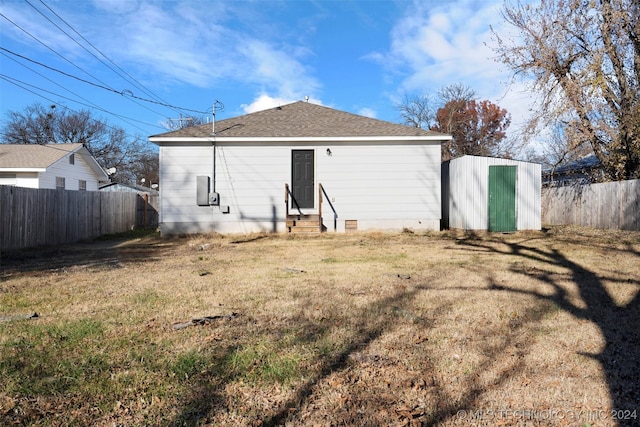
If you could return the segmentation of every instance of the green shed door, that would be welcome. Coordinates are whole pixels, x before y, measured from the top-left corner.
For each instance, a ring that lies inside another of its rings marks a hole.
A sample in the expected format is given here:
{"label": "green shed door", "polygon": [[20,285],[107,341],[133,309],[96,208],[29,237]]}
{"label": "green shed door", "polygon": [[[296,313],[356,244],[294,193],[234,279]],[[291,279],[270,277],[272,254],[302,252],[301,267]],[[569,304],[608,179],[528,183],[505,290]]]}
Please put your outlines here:
{"label": "green shed door", "polygon": [[488,227],[489,231],[507,232],[516,231],[516,202],[515,198],[516,188],[516,180],[517,166],[489,166],[489,222]]}

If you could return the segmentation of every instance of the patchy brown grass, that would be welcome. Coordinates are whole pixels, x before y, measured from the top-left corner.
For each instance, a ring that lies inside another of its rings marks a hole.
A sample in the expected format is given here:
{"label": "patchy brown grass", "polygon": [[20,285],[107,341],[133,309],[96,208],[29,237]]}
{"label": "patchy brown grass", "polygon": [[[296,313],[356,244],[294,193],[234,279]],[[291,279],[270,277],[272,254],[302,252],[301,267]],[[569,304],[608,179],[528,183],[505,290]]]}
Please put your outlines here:
{"label": "patchy brown grass", "polygon": [[[503,234],[424,233],[324,235],[304,238],[285,235],[203,236],[163,239],[152,236],[3,254],[0,294],[0,425],[319,425],[640,425],[640,233],[605,231],[569,227],[529,233]],[[206,316],[215,317],[177,330],[173,325]],[[18,317],[36,311],[40,317],[28,319]]]}

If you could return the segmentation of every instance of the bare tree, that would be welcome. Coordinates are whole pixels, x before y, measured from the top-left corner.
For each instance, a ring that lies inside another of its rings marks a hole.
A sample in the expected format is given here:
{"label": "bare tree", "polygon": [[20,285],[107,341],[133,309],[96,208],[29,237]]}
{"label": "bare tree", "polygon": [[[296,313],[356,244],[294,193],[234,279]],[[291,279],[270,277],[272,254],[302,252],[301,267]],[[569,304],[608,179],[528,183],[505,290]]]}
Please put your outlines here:
{"label": "bare tree", "polygon": [[445,86],[438,90],[438,96],[442,104],[445,104],[451,101],[458,101],[469,102],[477,99],[477,95],[475,91],[471,88],[461,83],[456,83]]}
{"label": "bare tree", "polygon": [[154,184],[159,184],[159,158],[157,153],[150,150],[148,150],[139,154],[136,163],[132,165],[132,169],[137,180],[137,182],[140,182],[143,177],[145,180],[143,185],[151,187]]}
{"label": "bare tree", "polygon": [[55,141],[56,137],[54,133],[57,112],[55,105],[51,105],[48,109],[41,104],[36,103],[25,108],[24,112],[8,111],[8,121],[3,130],[3,142],[13,144],[47,144]]}
{"label": "bare tree", "polygon": [[405,94],[403,100],[395,105],[395,107],[400,113],[404,124],[414,127],[428,130],[435,124],[435,113],[437,109],[436,105],[433,99],[430,95],[420,94],[422,95],[411,95]]}
{"label": "bare tree", "polygon": [[47,108],[41,104],[35,103],[25,108],[22,112],[10,111],[8,115],[8,120],[2,131],[4,143],[21,144],[82,143],[94,156],[98,162],[105,170],[115,166],[116,172],[111,178],[120,182],[136,182],[139,163],[158,155],[138,137],[131,137],[120,127],[108,125],[105,121],[93,117],[90,111],[84,110],[77,112],[51,105]]}
{"label": "bare tree", "polygon": [[161,124],[169,131],[172,131],[195,126],[201,125],[207,123],[206,117],[189,117],[180,115],[180,118],[170,118]]}
{"label": "bare tree", "polygon": [[396,104],[395,107],[400,113],[404,124],[414,127],[430,130],[436,125],[436,116],[438,109],[451,101],[470,101],[476,99],[476,94],[474,90],[467,86],[461,83],[446,86],[439,89],[435,98],[431,95],[427,94],[413,95],[405,94],[402,101]]}
{"label": "bare tree", "polygon": [[513,70],[515,76],[533,79],[532,89],[541,95],[535,114],[529,124],[530,136],[543,126],[549,126],[562,121],[569,150],[588,144],[602,164],[609,180],[640,178],[640,3],[636,0],[542,0],[537,4],[506,3],[503,10],[504,19],[519,31],[521,37],[504,39],[494,33],[497,43],[496,52],[501,61]]}

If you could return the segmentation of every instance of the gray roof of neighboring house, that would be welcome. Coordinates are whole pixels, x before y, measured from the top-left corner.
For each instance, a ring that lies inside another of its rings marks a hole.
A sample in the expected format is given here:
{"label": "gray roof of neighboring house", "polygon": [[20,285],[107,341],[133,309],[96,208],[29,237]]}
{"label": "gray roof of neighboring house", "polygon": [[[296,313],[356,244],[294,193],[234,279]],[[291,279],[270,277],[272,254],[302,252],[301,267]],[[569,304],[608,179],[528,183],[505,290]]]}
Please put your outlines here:
{"label": "gray roof of neighboring house", "polygon": [[547,168],[542,172],[548,174],[552,173],[556,174],[560,174],[577,172],[598,167],[601,166],[601,162],[595,154],[589,154],[579,159],[566,163],[560,165],[555,168],[555,170],[552,168]]}
{"label": "gray roof of neighboring house", "polygon": [[[359,137],[425,137],[451,139],[448,135],[384,121],[354,114],[303,101],[293,103],[232,118],[221,120],[215,123],[215,137],[254,138],[268,138]],[[152,136],[152,140],[158,137],[165,139],[176,138],[203,138],[212,136],[212,123],[189,127],[166,133]]]}
{"label": "gray roof of neighboring house", "polygon": [[155,195],[159,195],[159,192],[155,189],[135,184],[130,184],[113,182],[106,184],[99,186],[99,190],[103,191],[107,191],[111,190],[115,191],[124,190],[124,191],[129,190],[135,192],[141,192],[150,194]]}
{"label": "gray roof of neighboring house", "polygon": [[0,144],[0,168],[45,168],[65,157],[70,153],[82,148],[82,144],[78,143],[76,144],[49,144],[45,145],[33,144]]}
{"label": "gray roof of neighboring house", "polygon": [[87,164],[99,178],[108,178],[105,172],[100,166],[95,159],[82,143],[65,143],[61,144],[48,144],[44,145],[36,144],[0,144],[0,169],[5,171],[21,169],[45,169],[72,153],[82,156]]}

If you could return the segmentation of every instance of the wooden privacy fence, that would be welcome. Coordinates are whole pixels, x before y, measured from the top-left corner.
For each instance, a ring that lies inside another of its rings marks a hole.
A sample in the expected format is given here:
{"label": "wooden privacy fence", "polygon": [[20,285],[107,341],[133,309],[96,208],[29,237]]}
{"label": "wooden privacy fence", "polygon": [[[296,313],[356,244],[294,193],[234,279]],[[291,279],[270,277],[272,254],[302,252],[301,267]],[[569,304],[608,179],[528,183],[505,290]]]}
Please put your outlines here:
{"label": "wooden privacy fence", "polygon": [[140,194],[137,200],[137,205],[136,228],[157,228],[159,224],[159,196],[157,195]]}
{"label": "wooden privacy fence", "polygon": [[[145,205],[141,196],[136,193],[120,192],[95,192],[37,189],[6,186],[0,186],[0,250],[16,249],[77,242],[82,240],[95,238],[104,235],[127,231],[144,225],[137,221],[139,217],[146,218],[148,227],[157,225],[157,213],[150,202]],[[139,205],[144,205],[146,213],[140,213]],[[149,213],[149,209],[154,210],[156,214]]]}
{"label": "wooden privacy fence", "polygon": [[552,225],[562,225],[571,224],[606,229],[615,229],[640,231],[640,179],[624,181],[562,187],[550,187],[542,189],[542,223]]}

